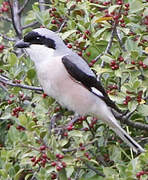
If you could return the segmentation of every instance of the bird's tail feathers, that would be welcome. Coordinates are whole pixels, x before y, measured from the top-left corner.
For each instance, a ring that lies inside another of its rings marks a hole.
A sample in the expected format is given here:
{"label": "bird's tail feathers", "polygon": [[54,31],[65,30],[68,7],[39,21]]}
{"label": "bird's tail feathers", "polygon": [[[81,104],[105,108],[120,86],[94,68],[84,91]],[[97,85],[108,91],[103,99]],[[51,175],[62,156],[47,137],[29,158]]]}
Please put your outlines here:
{"label": "bird's tail feathers", "polygon": [[123,129],[121,127],[117,122],[114,117],[111,117],[110,121],[109,119],[109,124],[114,132],[125,142],[137,153],[139,152],[141,153],[145,151],[130,135]]}

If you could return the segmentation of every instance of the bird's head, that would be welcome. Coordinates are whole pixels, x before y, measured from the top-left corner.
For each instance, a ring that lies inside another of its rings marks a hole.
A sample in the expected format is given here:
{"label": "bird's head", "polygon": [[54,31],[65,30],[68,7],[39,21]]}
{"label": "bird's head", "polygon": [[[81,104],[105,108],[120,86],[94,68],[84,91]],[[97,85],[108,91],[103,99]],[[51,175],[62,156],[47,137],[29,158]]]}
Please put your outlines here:
{"label": "bird's head", "polygon": [[[50,58],[51,56],[60,54],[64,53],[64,50],[66,50],[65,45],[61,39],[56,33],[45,28],[37,28],[25,35],[23,39],[19,41],[15,44],[15,47],[20,48],[25,48],[25,49],[31,58],[34,62],[38,62],[42,61],[47,58]],[[59,54],[56,54],[57,53]]]}

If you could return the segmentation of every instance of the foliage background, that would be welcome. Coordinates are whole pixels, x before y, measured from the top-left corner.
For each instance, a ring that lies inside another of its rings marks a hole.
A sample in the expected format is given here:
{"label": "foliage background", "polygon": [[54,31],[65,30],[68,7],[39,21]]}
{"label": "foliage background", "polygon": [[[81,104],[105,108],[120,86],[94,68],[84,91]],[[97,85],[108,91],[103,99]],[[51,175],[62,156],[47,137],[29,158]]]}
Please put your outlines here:
{"label": "foliage background", "polygon": [[[147,92],[148,83],[148,4],[147,0],[116,0],[109,1],[101,0],[78,0],[70,1],[66,0],[40,1],[21,0],[5,1],[1,0],[0,17],[0,122],[0,180],[24,180],[48,179],[73,180],[83,179],[92,180],[112,180],[116,179],[123,180],[148,180],[148,147],[147,143],[148,129],[148,90]],[[73,113],[61,107],[51,98],[43,94],[38,82],[32,61],[22,52],[14,48],[14,43],[25,34],[33,29],[40,26],[48,28],[54,31],[59,31],[59,34],[68,46],[88,61],[89,65],[95,70],[98,75],[103,86],[111,99],[116,102],[117,106],[121,110],[120,114],[115,112],[116,118],[120,120],[121,125],[126,129],[135,140],[145,147],[146,152],[139,155],[135,154],[101,121],[91,117],[79,117],[76,123],[72,124],[71,121],[74,117]]]}

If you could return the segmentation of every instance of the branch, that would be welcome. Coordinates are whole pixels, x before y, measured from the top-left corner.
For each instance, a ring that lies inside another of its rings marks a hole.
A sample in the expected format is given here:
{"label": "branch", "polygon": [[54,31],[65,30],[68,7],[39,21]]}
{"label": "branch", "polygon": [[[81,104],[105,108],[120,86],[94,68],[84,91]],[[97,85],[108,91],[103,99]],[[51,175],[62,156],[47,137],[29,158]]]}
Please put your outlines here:
{"label": "branch", "polygon": [[29,24],[25,25],[21,28],[23,30],[27,28],[32,27],[38,24],[39,22],[36,21]]}
{"label": "branch", "polygon": [[18,15],[19,7],[18,0],[13,0],[11,4],[10,0],[8,0],[9,4],[10,4],[10,8],[12,20],[12,23],[15,31],[18,37],[21,39],[22,35],[21,28],[21,23],[19,13]]}
{"label": "branch", "polygon": [[0,20],[5,20],[3,21],[11,22],[12,24],[12,20],[10,18],[2,16],[0,16]]}
{"label": "branch", "polygon": [[148,130],[148,125],[147,124],[143,124],[138,122],[134,122],[130,120],[125,117],[123,117],[119,119],[122,123],[126,124],[134,128],[144,130]]}
{"label": "branch", "polygon": [[12,83],[11,81],[4,77],[0,75],[0,82],[7,85],[14,87],[19,87],[25,89],[39,91],[43,91],[43,89],[39,87],[25,85],[16,83]]}
{"label": "branch", "polygon": [[25,8],[30,0],[25,0],[25,1],[21,7],[20,8],[18,12],[20,15],[22,12]]}
{"label": "branch", "polygon": [[64,22],[63,22],[57,32],[58,33],[60,33],[63,28],[67,22],[67,18],[65,18]]}
{"label": "branch", "polygon": [[144,130],[148,130],[148,125],[146,124],[141,123],[137,122],[134,122],[128,118],[132,117],[130,116],[137,110],[132,111],[134,112],[130,112],[125,115],[120,115],[114,112],[113,113],[116,118],[117,119],[122,123],[130,126],[134,128]]}
{"label": "branch", "polygon": [[93,171],[98,175],[104,177],[106,176],[104,174],[100,172],[96,169],[87,163],[85,163],[86,166]]}
{"label": "branch", "polygon": [[118,40],[120,45],[124,52],[126,52],[125,46],[124,45],[120,37],[119,31],[116,27],[115,34]]}
{"label": "branch", "polygon": [[41,11],[45,11],[45,5],[44,7],[45,1],[46,0],[38,0],[39,2],[40,11],[43,12]]}
{"label": "branch", "polygon": [[4,38],[3,39],[10,41],[11,41],[15,42],[16,40],[12,38],[9,38],[9,37],[5,35],[0,33],[0,36]]}

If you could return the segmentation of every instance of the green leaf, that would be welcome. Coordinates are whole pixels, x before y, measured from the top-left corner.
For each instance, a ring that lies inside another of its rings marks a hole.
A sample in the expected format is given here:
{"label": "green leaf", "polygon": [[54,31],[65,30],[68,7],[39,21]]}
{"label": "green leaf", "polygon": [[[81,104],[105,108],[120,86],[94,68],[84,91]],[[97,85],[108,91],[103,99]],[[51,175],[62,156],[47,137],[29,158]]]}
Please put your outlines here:
{"label": "green leaf", "polygon": [[20,123],[22,126],[26,126],[28,123],[27,116],[26,118],[25,114],[21,114],[20,116],[19,114],[19,119]]}
{"label": "green leaf", "polygon": [[133,13],[138,13],[136,12],[140,11],[144,9],[144,5],[141,0],[132,0],[132,2],[130,4],[130,11],[128,12]]}
{"label": "green leaf", "polygon": [[[107,179],[107,180],[114,180],[116,179],[112,179],[116,177],[118,180],[117,176],[118,178],[117,173],[114,169],[113,169],[110,167],[105,167],[104,166],[103,171]],[[109,178],[110,179],[108,179],[108,178]]]}
{"label": "green leaf", "polygon": [[77,130],[74,130],[69,132],[69,137],[83,137],[83,133],[82,132]]}
{"label": "green leaf", "polygon": [[121,152],[120,148],[115,145],[113,147],[112,145],[109,149],[109,152],[110,156],[109,156],[111,160],[115,161],[116,162],[120,162],[121,160]]}
{"label": "green leaf", "polygon": [[66,180],[67,178],[66,172],[65,169],[62,169],[59,173],[59,179],[62,180]]}
{"label": "green leaf", "polygon": [[33,69],[29,69],[27,73],[27,77],[30,79],[34,78],[36,74],[36,71]]}
{"label": "green leaf", "polygon": [[64,40],[77,31],[75,30],[71,30],[64,32],[61,36],[63,40]]}
{"label": "green leaf", "polygon": [[134,82],[133,85],[133,89],[136,89],[141,86],[141,81],[138,81],[138,80]]}
{"label": "green leaf", "polygon": [[69,166],[65,168],[66,170],[67,177],[70,177],[74,171],[74,167],[73,166]]}
{"label": "green leaf", "polygon": [[108,10],[109,14],[119,7],[121,6],[119,5],[113,5],[109,7]]}
{"label": "green leaf", "polygon": [[144,104],[140,105],[138,108],[138,112],[144,116],[148,116],[148,105]]}
{"label": "green leaf", "polygon": [[94,36],[92,37],[97,38],[104,32],[104,31],[108,29],[108,27],[105,27],[100,29],[94,34]]}
{"label": "green leaf", "polygon": [[11,66],[14,66],[15,65],[17,61],[17,57],[14,53],[10,53],[8,57],[8,61]]}
{"label": "green leaf", "polygon": [[137,107],[138,103],[134,101],[132,101],[128,103],[128,108],[130,112],[133,112]]}

